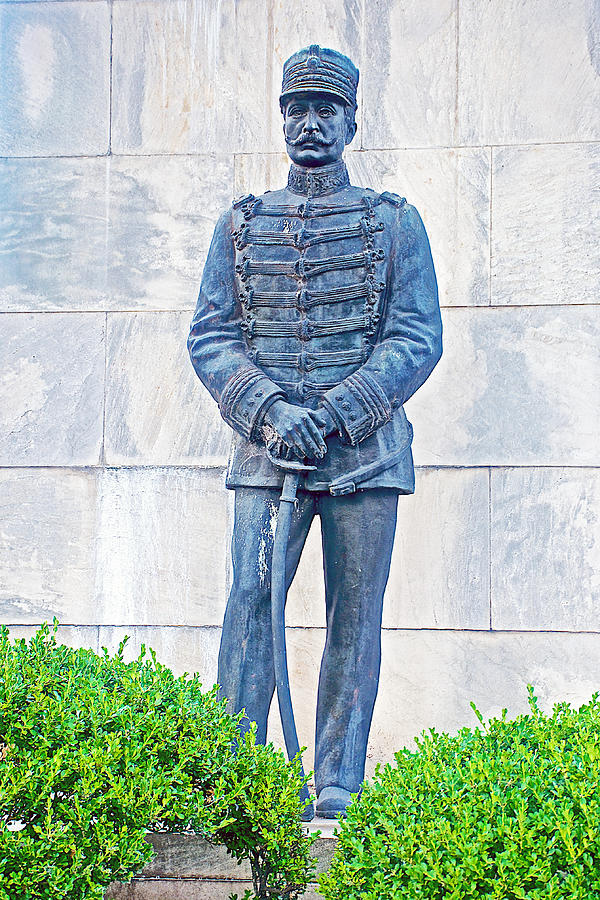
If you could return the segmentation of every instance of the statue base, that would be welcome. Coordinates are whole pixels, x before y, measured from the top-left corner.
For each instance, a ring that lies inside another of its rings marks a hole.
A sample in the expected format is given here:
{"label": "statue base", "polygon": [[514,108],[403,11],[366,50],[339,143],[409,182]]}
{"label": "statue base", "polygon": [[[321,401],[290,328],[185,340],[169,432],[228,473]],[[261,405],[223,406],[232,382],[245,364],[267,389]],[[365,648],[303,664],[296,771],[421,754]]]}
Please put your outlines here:
{"label": "statue base", "polygon": [[[154,834],[147,837],[155,850],[155,856],[144,870],[128,884],[114,883],[106,891],[105,900],[228,900],[232,893],[242,896],[246,888],[252,889],[250,867],[246,862],[238,866],[222,846],[213,846],[198,836],[179,834]],[[317,861],[317,873],[325,872],[329,868],[337,840],[334,833],[337,821],[316,818],[303,826],[309,834],[321,830],[321,836],[313,845],[313,854]],[[315,891],[316,885],[310,884],[302,900],[320,900]]]}

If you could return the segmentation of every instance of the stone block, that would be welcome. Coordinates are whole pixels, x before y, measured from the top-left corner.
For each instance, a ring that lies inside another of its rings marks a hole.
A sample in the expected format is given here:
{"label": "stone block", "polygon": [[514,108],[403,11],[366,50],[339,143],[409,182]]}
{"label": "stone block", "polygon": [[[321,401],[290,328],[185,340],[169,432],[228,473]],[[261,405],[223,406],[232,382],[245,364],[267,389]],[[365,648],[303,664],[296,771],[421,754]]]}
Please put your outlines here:
{"label": "stone block", "polygon": [[108,186],[109,161],[105,159],[0,159],[0,251],[4,257],[0,272],[0,310],[8,311],[74,310],[103,308],[106,300],[109,271],[107,248],[107,228],[109,211]]}
{"label": "stone block", "polygon": [[[55,616],[65,624],[89,623],[94,585],[94,550],[97,485],[95,472],[49,469],[0,469],[0,620],[7,624],[52,622]],[[61,630],[60,639],[64,640],[63,631],[74,635],[74,640],[79,639],[81,629]],[[35,631],[33,627],[17,636],[30,636]]]}
{"label": "stone block", "polygon": [[[415,495],[399,497],[397,527],[391,569],[384,604],[384,628],[460,628],[487,629],[489,625],[489,490],[487,470],[418,469]],[[290,627],[325,626],[325,603],[319,521],[315,521],[304,549],[298,571],[289,593],[286,620]]]}
{"label": "stone block", "polygon": [[460,144],[499,144],[589,140],[600,140],[600,66],[597,47],[600,22],[597,5],[587,0],[508,0],[504,2],[483,4],[477,0],[461,0],[458,41],[458,127]]}
{"label": "stone block", "polygon": [[252,881],[226,881],[198,880],[144,879],[134,879],[130,884],[112,884],[106,891],[106,900],[230,900],[233,892],[239,892],[237,896],[243,896],[246,890],[252,891]]}
{"label": "stone block", "polygon": [[[393,754],[404,746],[413,747],[413,737],[431,727],[452,733],[464,726],[474,727],[478,723],[469,704],[472,699],[486,718],[499,715],[506,706],[510,717],[528,711],[526,684],[532,683],[542,708],[549,711],[555,702],[565,700],[577,705],[589,700],[600,679],[600,635],[587,634],[451,631],[437,630],[384,630],[382,638],[383,652],[379,691],[369,743],[366,777],[371,778],[376,764],[393,761]],[[305,769],[313,767],[313,741],[318,672],[324,637],[323,629],[289,629],[288,640],[292,693],[300,744],[309,746],[304,758]],[[271,714],[269,736],[281,747],[281,732],[275,703]]]}
{"label": "stone block", "polygon": [[225,155],[208,155],[195,157],[115,158],[110,165],[110,226],[108,252],[109,282],[106,304],[108,309],[137,309],[144,308],[193,310],[197,299],[201,273],[217,218],[231,202],[233,194],[233,157]]}
{"label": "stone block", "polygon": [[374,148],[450,146],[455,142],[456,88],[456,0],[439,0],[435,3],[423,3],[418,0],[372,0],[365,8],[365,54],[361,76],[363,83],[363,148]]}
{"label": "stone block", "polygon": [[488,472],[484,469],[425,469],[417,472],[416,493],[410,496],[400,496],[398,503],[398,522],[391,568],[384,607],[384,628],[448,628],[487,629],[489,625],[489,493]]}
{"label": "stone block", "polygon": [[226,545],[230,496],[223,488],[221,471],[206,471],[190,468],[129,468],[125,469],[107,469],[102,473],[97,548],[97,577],[94,615],[97,624],[154,625],[220,625],[223,617],[227,584],[227,563]]}
{"label": "stone block", "polygon": [[348,153],[346,158],[352,183],[382,191],[388,191],[402,195],[417,208],[423,220],[430,240],[442,306],[489,305],[489,244],[490,166],[489,151],[485,148],[451,150],[414,150]]}
{"label": "stone block", "polygon": [[[193,880],[147,879],[134,879],[130,884],[113,884],[106,890],[106,900],[231,900],[232,896],[243,897],[246,890],[252,895],[252,882],[240,880]],[[310,887],[302,896],[303,900],[319,900],[323,896]]]}
{"label": "stone block", "polygon": [[268,122],[273,116],[270,67],[265,42],[268,32],[267,5],[245,0],[225,0],[219,3],[199,3],[189,0],[168,4],[160,0],[142,0],[134,3],[118,0],[113,4],[113,39],[112,148],[115,153],[196,153],[268,149]]}
{"label": "stone block", "polygon": [[3,60],[3,76],[0,88],[0,156],[102,155],[109,150],[110,16],[109,2],[21,3],[3,3],[0,7],[0,54]]}
{"label": "stone block", "polygon": [[[258,195],[269,190],[275,190],[283,188],[287,183],[290,160],[285,152],[273,153],[235,154],[234,172],[235,196],[251,193]],[[282,152],[285,145],[281,136],[281,144]]]}
{"label": "stone block", "polygon": [[6,259],[0,274],[0,308],[4,311],[104,309],[194,309],[202,268],[218,214],[230,203],[233,190],[233,166],[232,157],[208,156],[204,157],[0,160],[0,250]]}
{"label": "stone block", "polygon": [[320,520],[316,517],[313,522],[303,550],[299,566],[289,591],[286,606],[286,625],[299,628],[316,626],[325,627],[325,604],[324,581]]}
{"label": "stone block", "polygon": [[0,345],[0,466],[70,466],[95,465],[99,462],[102,440],[104,373],[104,315],[94,313],[6,314],[2,316],[3,339]]}
{"label": "stone block", "polygon": [[549,711],[555,702],[566,701],[576,704],[586,702],[597,689],[600,676],[600,635],[572,635],[544,633],[421,632],[389,632],[384,634],[382,673],[370,741],[369,769],[377,761],[390,759],[393,752],[403,745],[411,746],[413,736],[430,727],[453,734],[462,726],[476,727],[477,723],[469,702],[474,702],[485,718],[498,715],[507,707],[509,718],[528,711],[527,684],[532,683],[542,709]]}
{"label": "stone block", "polygon": [[220,417],[218,406],[196,376],[190,361],[186,346],[191,318],[190,312],[146,312],[142,313],[111,313],[108,318],[105,454],[108,465],[184,465],[225,466],[232,431]]}
{"label": "stone block", "polygon": [[600,182],[600,144],[493,148],[492,271],[492,304],[572,304],[597,303],[600,278],[600,211],[598,201],[598,186]]}
{"label": "stone block", "polygon": [[149,834],[147,839],[152,845],[156,854],[143,871],[143,875],[147,877],[190,878],[197,877],[226,878],[251,880],[251,869],[248,861],[243,861],[240,866],[227,852],[224,846],[211,844],[196,835],[174,834]]}
{"label": "stone block", "polygon": [[598,343],[600,339],[600,307],[537,307],[444,310],[445,354],[428,381],[407,404],[406,410],[415,427],[415,460],[418,465],[600,465],[600,393],[592,387],[600,382]]}
{"label": "stone block", "polygon": [[494,628],[573,631],[600,631],[600,469],[556,468],[495,469],[492,474],[492,623]]}
{"label": "stone block", "polygon": [[100,648],[106,647],[110,653],[114,653],[123,639],[128,638],[125,651],[125,660],[133,660],[140,652],[142,645],[155,651],[159,662],[167,666],[178,676],[186,673],[199,675],[204,690],[209,691],[217,681],[217,663],[221,629],[216,627],[206,626],[194,627],[184,624],[177,626],[138,626],[100,625],[99,630],[98,644]]}

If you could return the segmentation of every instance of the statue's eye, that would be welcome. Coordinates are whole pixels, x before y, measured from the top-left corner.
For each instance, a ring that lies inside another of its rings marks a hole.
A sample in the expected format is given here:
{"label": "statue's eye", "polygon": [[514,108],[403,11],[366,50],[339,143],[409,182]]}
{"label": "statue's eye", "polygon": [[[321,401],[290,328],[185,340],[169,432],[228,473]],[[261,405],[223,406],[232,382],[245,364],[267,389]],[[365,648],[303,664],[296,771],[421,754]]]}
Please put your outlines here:
{"label": "statue's eye", "polygon": [[302,108],[298,107],[292,107],[288,109],[288,115],[295,117],[301,116],[302,115],[304,111]]}
{"label": "statue's eye", "polygon": [[320,108],[319,109],[319,115],[322,117],[328,117],[333,115],[334,114],[334,110],[330,107],[322,107]]}

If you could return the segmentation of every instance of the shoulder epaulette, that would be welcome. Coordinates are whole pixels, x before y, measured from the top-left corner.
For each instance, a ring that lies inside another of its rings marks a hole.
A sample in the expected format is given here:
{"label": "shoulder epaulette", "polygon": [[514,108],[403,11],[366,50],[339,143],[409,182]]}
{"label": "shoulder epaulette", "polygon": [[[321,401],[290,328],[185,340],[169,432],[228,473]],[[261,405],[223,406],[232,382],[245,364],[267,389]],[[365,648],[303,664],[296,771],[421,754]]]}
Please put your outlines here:
{"label": "shoulder epaulette", "polygon": [[385,191],[380,194],[381,199],[386,201],[399,208],[403,207],[406,203],[406,198],[400,196],[391,192]]}
{"label": "shoulder epaulette", "polygon": [[232,205],[234,209],[238,209],[248,202],[253,202],[257,198],[252,194],[250,193],[239,197],[234,200]]}

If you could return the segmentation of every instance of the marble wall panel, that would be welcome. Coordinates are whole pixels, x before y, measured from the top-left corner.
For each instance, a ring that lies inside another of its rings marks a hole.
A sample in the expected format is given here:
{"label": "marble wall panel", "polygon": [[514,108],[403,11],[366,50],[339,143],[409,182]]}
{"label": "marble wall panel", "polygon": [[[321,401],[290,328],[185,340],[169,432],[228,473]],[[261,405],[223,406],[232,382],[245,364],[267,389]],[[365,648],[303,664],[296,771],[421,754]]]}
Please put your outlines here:
{"label": "marble wall panel", "polygon": [[[385,597],[383,623],[386,628],[462,628],[485,629],[489,627],[489,492],[487,469],[458,470],[440,469],[418,470],[415,496],[400,496],[398,504],[398,520],[390,576]],[[299,568],[289,593],[286,620],[291,627],[325,626],[325,607],[320,529],[320,523],[315,520],[304,549]]]}
{"label": "marble wall panel", "polygon": [[145,308],[194,310],[202,270],[216,221],[223,210],[230,205],[233,191],[233,159],[227,155],[201,155],[189,157],[115,157],[109,164],[109,226],[107,254],[108,279],[106,309],[136,309]]}
{"label": "marble wall panel", "polygon": [[533,685],[541,707],[548,712],[557,701],[567,701],[577,705],[589,701],[600,680],[600,635],[421,632],[384,632],[382,671],[370,742],[369,770],[377,761],[389,759],[394,751],[403,745],[410,746],[413,736],[430,727],[454,733],[463,726],[475,727],[477,723],[469,702],[474,702],[485,718],[501,715],[502,708],[507,708],[510,718],[528,711],[527,683]]}
{"label": "marble wall panel", "polygon": [[115,153],[192,153],[240,151],[269,148],[268,124],[275,112],[271,95],[271,57],[268,42],[268,6],[248,0],[224,0],[218,3],[207,0],[171,2],[148,0],[132,3],[127,0],[116,0],[113,6],[113,45],[112,146]]}
{"label": "marble wall panel", "polygon": [[372,151],[346,154],[351,182],[367,187],[399,194],[417,208],[425,224],[431,245],[442,306],[489,305],[489,240],[490,162],[488,149],[453,150],[413,150],[378,152]]}
{"label": "marble wall panel", "polygon": [[[464,726],[474,727],[478,724],[469,702],[473,700],[485,717],[498,716],[506,706],[511,717],[528,711],[527,684],[532,683],[541,707],[549,712],[555,702],[565,700],[577,705],[589,700],[600,679],[600,635],[582,634],[387,630],[382,635],[382,668],[367,757],[367,777],[372,777],[376,763],[393,761],[393,754],[403,746],[413,747],[413,737],[431,727],[452,733]],[[309,746],[303,760],[307,769],[313,767],[314,729],[318,671],[324,640],[323,629],[289,629],[288,646],[292,695],[300,744]],[[275,703],[269,721],[269,735],[280,747],[282,737]]]}
{"label": "marble wall panel", "polygon": [[600,57],[599,52],[600,12],[594,0],[506,0],[500,3],[482,3],[477,0],[460,0],[458,79],[458,137],[461,144],[499,144],[591,140],[600,140]]}
{"label": "marble wall panel", "polygon": [[228,581],[227,541],[230,494],[224,490],[221,471],[207,471],[191,468],[153,468],[104,469],[101,480],[99,521],[97,528],[97,566],[94,622],[98,624],[124,625],[220,625],[223,617]]}
{"label": "marble wall panel", "polygon": [[320,519],[315,518],[312,525],[303,550],[299,566],[289,591],[286,607],[286,624],[292,627],[298,627],[325,626],[325,600],[323,562]]}
{"label": "marble wall panel", "polygon": [[600,278],[600,144],[592,144],[494,148],[493,153],[492,264],[492,304],[520,304],[597,303]]}
{"label": "marble wall panel", "polygon": [[109,221],[108,158],[72,159],[38,159],[0,160],[0,250],[3,262],[0,268],[0,311],[76,310],[104,308],[110,271],[107,249],[107,229]]}
{"label": "marble wall panel", "polygon": [[492,627],[503,629],[540,629],[570,631],[600,631],[600,469],[556,468],[495,469],[492,474]]}
{"label": "marble wall panel", "polygon": [[81,466],[98,464],[101,455],[103,407],[105,315],[92,313],[68,314],[6,314],[1,317],[2,339],[0,347],[0,466]]}
{"label": "marble wall panel", "polygon": [[415,427],[415,461],[420,465],[600,465],[600,393],[593,388],[600,382],[600,307],[538,307],[444,310],[445,354],[428,381],[407,404],[407,413]]}
{"label": "marble wall panel", "polygon": [[0,620],[7,624],[52,622],[55,616],[64,624],[78,624],[90,621],[90,600],[93,595],[95,572],[95,532],[97,489],[97,478],[94,472],[63,469],[0,469]]}
{"label": "marble wall panel", "polygon": [[218,214],[232,201],[233,163],[229,156],[201,156],[197,157],[113,157],[101,159],[41,159],[0,161],[0,247],[4,260],[0,275],[0,310],[158,309],[194,309],[202,268]]}
{"label": "marble wall panel", "polygon": [[121,641],[128,637],[124,656],[127,661],[137,657],[141,650],[142,645],[156,652],[158,661],[170,667],[177,676],[187,673],[191,674],[198,673],[205,690],[209,690],[216,681],[218,651],[220,639],[220,628],[212,627],[166,626],[122,626],[104,625],[99,627],[98,648],[106,647],[111,654],[115,653]]}
{"label": "marble wall panel", "polygon": [[236,197],[248,193],[258,195],[269,190],[277,190],[283,188],[287,183],[290,160],[283,149],[285,145],[281,137],[281,144],[282,152],[272,153],[236,154],[234,161],[234,192]]}
{"label": "marble wall panel", "polygon": [[365,7],[365,50],[361,75],[363,83],[363,148],[374,148],[448,146],[455,143],[456,87],[456,0],[371,0]]}
{"label": "marble wall panel", "polygon": [[0,85],[0,156],[104,154],[109,150],[110,11],[109,2],[36,2],[24,4],[3,3],[0,7],[0,55],[3,60],[3,76]]}
{"label": "marble wall panel", "polygon": [[[419,210],[428,232],[437,273],[441,306],[489,305],[489,242],[490,166],[489,149],[478,149],[347,152],[345,158],[352,183],[382,191],[389,191],[402,195]],[[289,161],[284,154],[261,154],[257,155],[238,155],[235,159],[235,194],[239,195],[250,192],[257,195],[266,190],[281,188],[286,184]]]}
{"label": "marble wall panel", "polygon": [[400,496],[398,503],[398,525],[384,611],[384,627],[405,628],[450,628],[485,629],[489,627],[489,496],[488,470],[483,469],[424,469],[417,472],[416,493],[411,496]]}
{"label": "marble wall panel", "polygon": [[195,374],[186,347],[191,314],[178,312],[146,312],[142,313],[111,313],[108,318],[106,410],[105,419],[105,446],[106,460],[109,465],[170,465],[185,464],[210,466],[225,465],[231,438],[231,430],[220,417],[217,405]]}

